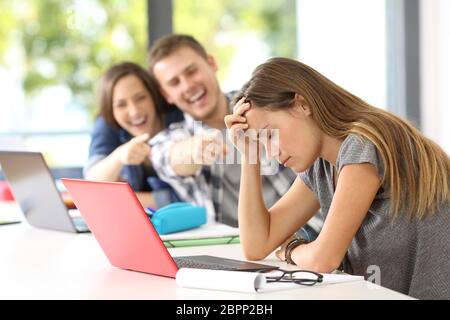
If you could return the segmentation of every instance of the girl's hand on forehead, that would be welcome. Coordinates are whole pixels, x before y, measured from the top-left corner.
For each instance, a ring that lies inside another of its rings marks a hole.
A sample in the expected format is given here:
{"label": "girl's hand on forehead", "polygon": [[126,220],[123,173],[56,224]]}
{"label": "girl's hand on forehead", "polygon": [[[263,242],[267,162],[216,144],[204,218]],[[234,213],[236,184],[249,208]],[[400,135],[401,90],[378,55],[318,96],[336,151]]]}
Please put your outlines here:
{"label": "girl's hand on forehead", "polygon": [[245,113],[250,110],[251,106],[251,104],[248,100],[247,102],[245,97],[243,97],[237,102],[233,108],[233,114],[236,115],[240,116],[245,117]]}
{"label": "girl's hand on forehead", "polygon": [[227,115],[224,119],[226,125],[228,129],[233,129],[231,128],[237,129],[238,127],[243,129],[244,130],[248,128],[247,118],[246,120],[245,114],[251,107],[250,103],[246,102],[245,101],[245,97],[241,99],[240,99],[233,108],[233,112],[231,115]]}

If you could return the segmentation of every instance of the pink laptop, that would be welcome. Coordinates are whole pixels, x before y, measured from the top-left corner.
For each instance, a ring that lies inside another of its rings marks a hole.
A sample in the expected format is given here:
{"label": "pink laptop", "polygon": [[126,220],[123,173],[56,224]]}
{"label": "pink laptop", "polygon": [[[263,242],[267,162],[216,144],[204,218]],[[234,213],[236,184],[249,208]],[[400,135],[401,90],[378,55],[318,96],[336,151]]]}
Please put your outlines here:
{"label": "pink laptop", "polygon": [[73,179],[61,179],[94,236],[112,265],[120,268],[175,278],[178,268],[187,267],[210,269],[245,271],[254,271],[275,269],[278,267],[256,263],[204,255],[172,258],[159,236],[132,189],[127,183],[105,182],[97,182]]}

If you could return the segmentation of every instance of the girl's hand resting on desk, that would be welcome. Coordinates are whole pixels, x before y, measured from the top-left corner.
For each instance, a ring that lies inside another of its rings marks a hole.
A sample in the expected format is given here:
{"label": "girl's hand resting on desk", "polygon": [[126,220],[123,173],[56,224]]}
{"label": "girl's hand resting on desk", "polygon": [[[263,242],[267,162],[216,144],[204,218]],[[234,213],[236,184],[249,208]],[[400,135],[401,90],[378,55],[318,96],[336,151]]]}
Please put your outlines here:
{"label": "girl's hand resting on desk", "polygon": [[124,165],[138,165],[142,163],[146,159],[150,157],[151,153],[151,146],[146,142],[150,139],[149,134],[146,133],[133,138],[128,142],[122,145],[118,148],[119,161]]}
{"label": "girl's hand resting on desk", "polygon": [[257,141],[258,139],[256,130],[248,130],[249,126],[247,122],[247,118],[245,117],[245,113],[251,109],[251,103],[245,102],[245,98],[243,98],[237,102],[233,109],[233,114],[227,115],[224,119],[226,126],[229,130],[228,129],[228,133],[230,140],[240,153],[248,158],[249,154],[250,147],[257,147]]}

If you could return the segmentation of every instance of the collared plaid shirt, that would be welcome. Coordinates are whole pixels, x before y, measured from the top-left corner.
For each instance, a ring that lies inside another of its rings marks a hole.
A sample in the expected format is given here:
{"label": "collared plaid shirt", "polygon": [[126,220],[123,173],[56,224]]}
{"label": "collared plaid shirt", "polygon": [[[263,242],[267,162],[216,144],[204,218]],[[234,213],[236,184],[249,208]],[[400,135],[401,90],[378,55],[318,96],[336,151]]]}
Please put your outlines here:
{"label": "collared plaid shirt", "polygon": [[[193,118],[185,113],[185,121],[172,124],[165,130],[156,135],[150,142],[152,149],[152,158],[153,166],[159,177],[170,185],[177,193],[181,200],[206,207],[209,221],[222,221],[221,205],[223,198],[223,184],[222,182],[226,168],[226,164],[215,163],[210,166],[202,166],[195,175],[183,177],[176,174],[173,170],[170,164],[170,149],[173,143],[190,138],[196,135],[208,132],[211,128],[203,124],[202,126],[196,126]],[[290,169],[280,166],[276,163],[279,168],[278,174],[267,175],[263,175],[263,179],[267,179],[267,182],[273,187],[280,198],[285,194],[292,184],[297,175]],[[235,92],[226,94],[229,105],[229,111],[232,112],[231,102]]]}

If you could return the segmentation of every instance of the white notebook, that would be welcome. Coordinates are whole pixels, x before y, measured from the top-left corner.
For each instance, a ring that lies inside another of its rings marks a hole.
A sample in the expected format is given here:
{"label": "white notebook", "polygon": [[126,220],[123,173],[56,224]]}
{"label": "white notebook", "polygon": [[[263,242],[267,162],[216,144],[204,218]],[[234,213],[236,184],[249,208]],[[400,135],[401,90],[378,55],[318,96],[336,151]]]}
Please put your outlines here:
{"label": "white notebook", "polygon": [[239,229],[224,224],[218,223],[209,223],[196,228],[184,231],[160,236],[163,241],[196,239],[211,238],[239,236]]}
{"label": "white notebook", "polygon": [[[311,287],[299,285],[294,283],[285,283],[275,282],[267,283],[264,274],[252,272],[231,271],[217,270],[211,270],[187,268],[182,268],[177,272],[176,279],[176,283],[181,287],[202,289],[230,291],[246,293],[257,293],[268,292],[291,289],[309,288]],[[315,284],[314,286],[323,286],[338,283],[364,280],[364,276],[355,276],[344,274],[323,274],[323,282]]]}

